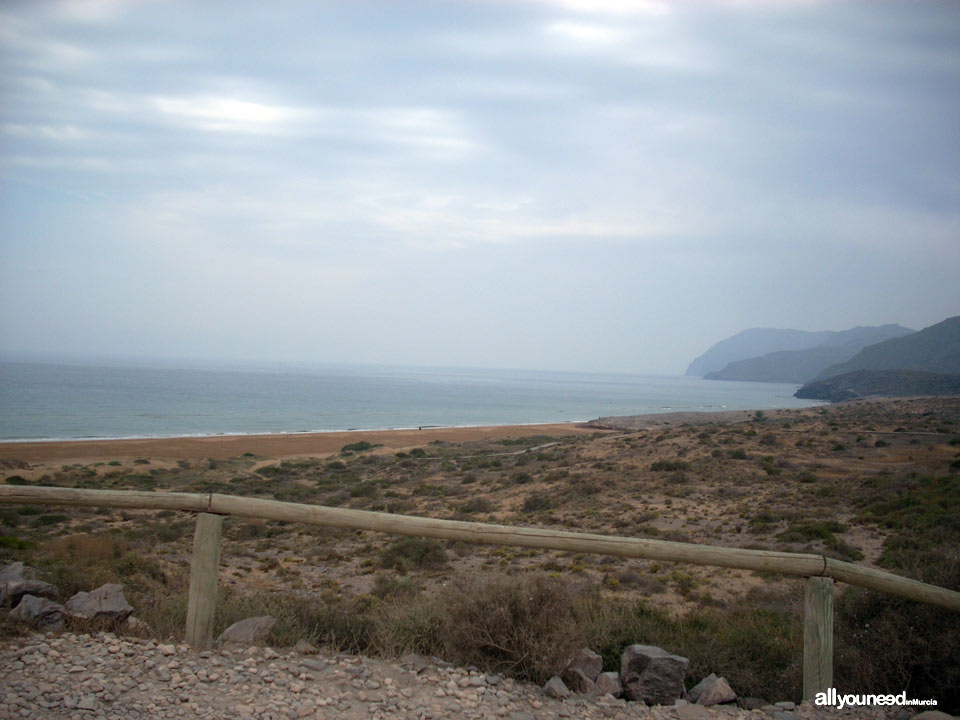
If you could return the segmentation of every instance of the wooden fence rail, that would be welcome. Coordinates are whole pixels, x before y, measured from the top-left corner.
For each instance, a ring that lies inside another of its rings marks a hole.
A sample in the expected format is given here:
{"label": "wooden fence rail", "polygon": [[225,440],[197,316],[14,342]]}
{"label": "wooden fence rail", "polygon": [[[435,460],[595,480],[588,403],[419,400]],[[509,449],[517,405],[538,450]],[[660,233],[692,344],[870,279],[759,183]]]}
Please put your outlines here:
{"label": "wooden fence rail", "polygon": [[191,573],[186,635],[188,642],[201,648],[211,643],[220,553],[220,530],[223,516],[227,515],[468,542],[609,555],[780,573],[808,578],[804,606],[804,700],[832,686],[832,652],[833,580],[960,611],[960,593],[872,568],[827,558],[823,555],[729,548],[699,544],[507,526],[485,523],[436,519],[215,494],[175,493],[0,485],[0,503],[22,503],[114,508],[179,510],[198,513]]}

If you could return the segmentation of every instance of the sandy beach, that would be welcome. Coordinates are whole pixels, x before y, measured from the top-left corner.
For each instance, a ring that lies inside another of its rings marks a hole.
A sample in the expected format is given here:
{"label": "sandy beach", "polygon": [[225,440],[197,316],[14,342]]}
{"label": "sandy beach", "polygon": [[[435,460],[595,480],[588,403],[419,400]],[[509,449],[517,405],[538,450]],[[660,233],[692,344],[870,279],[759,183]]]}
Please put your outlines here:
{"label": "sandy beach", "polygon": [[597,432],[597,429],[573,423],[505,426],[428,428],[403,430],[351,431],[315,433],[133,439],[118,439],[0,443],[0,460],[16,460],[32,463],[60,462],[65,464],[140,458],[151,458],[171,460],[224,459],[250,453],[268,458],[314,457],[338,453],[344,445],[361,441],[382,445],[387,450],[398,450],[438,441],[455,443],[487,439],[526,437],[537,435],[571,435]]}

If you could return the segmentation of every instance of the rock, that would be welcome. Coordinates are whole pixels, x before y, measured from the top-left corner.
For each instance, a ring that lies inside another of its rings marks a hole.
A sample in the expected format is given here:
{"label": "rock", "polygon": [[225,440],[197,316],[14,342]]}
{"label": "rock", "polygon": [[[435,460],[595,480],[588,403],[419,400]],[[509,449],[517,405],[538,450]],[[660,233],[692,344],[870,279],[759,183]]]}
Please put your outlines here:
{"label": "rock", "polygon": [[24,595],[42,596],[50,598],[56,597],[59,592],[58,588],[52,584],[37,580],[15,580],[0,584],[0,607],[11,607],[16,606]]}
{"label": "rock", "polygon": [[718,678],[715,674],[711,673],[687,693],[691,702],[706,706],[736,701],[737,696],[728,683],[725,678]]}
{"label": "rock", "polygon": [[568,668],[561,674],[560,678],[570,691],[582,694],[589,693],[595,689],[595,684],[584,672],[579,669],[573,668]]}
{"label": "rock", "polygon": [[299,639],[292,650],[300,654],[317,654],[317,648],[307,641],[303,639]]}
{"label": "rock", "polygon": [[620,697],[623,692],[623,686],[620,679],[620,674],[617,672],[603,672],[598,675],[595,685],[597,692],[604,694],[609,694],[615,697]]}
{"label": "rock", "polygon": [[58,593],[58,587],[37,579],[38,573],[36,569],[26,566],[22,562],[18,561],[5,566],[0,572],[0,607],[16,607],[24,595],[29,594],[35,596],[56,597]]}
{"label": "rock", "polygon": [[752,697],[740,697],[738,701],[738,706],[746,710],[760,709],[765,706],[770,705],[767,701],[760,698]]}
{"label": "rock", "polygon": [[65,606],[67,614],[75,617],[93,620],[106,620],[121,621],[126,619],[133,611],[123,594],[123,585],[111,583],[102,586],[90,592],[79,592],[68,600]]}
{"label": "rock", "polygon": [[913,716],[913,720],[953,720],[953,716],[938,710],[928,710]]}
{"label": "rock", "polygon": [[130,632],[149,632],[151,628],[150,628],[149,624],[130,614],[124,622],[123,625],[126,630]]}
{"label": "rock", "polygon": [[27,594],[23,596],[16,608],[10,611],[9,616],[14,619],[29,623],[41,631],[54,631],[61,630],[64,625],[64,606],[48,599]]}
{"label": "rock", "polygon": [[219,636],[217,643],[234,643],[248,645],[262,644],[266,641],[270,631],[277,621],[273,616],[259,616],[245,619],[231,625]]}
{"label": "rock", "polygon": [[683,680],[689,663],[687,658],[671,654],[658,647],[643,645],[631,645],[622,654],[620,678],[624,688],[624,695],[628,700],[641,701],[647,704],[671,704],[684,694]]}
{"label": "rock", "polygon": [[564,699],[570,697],[570,691],[559,676],[552,676],[545,685],[543,689],[545,694],[549,697],[556,699]]}
{"label": "rock", "polygon": [[400,663],[401,665],[409,668],[413,673],[420,673],[429,667],[430,663],[420,655],[412,653],[408,653],[400,658]]}
{"label": "rock", "polygon": [[602,657],[588,648],[583,648],[567,663],[566,670],[578,670],[582,672],[584,676],[592,682],[595,682],[597,678],[602,671],[603,665]]}
{"label": "rock", "polygon": [[33,570],[33,568],[27,568],[23,562],[17,561],[6,566],[0,570],[0,584],[12,581],[28,579],[36,579],[32,573],[28,574],[28,570]]}

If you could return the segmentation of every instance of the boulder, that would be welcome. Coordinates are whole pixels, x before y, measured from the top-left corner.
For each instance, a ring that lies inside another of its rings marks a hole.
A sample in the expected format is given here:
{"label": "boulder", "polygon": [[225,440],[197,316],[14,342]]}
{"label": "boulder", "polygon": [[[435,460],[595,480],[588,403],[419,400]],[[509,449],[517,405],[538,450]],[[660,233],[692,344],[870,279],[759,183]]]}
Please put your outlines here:
{"label": "boulder", "polygon": [[65,607],[67,614],[73,617],[91,620],[100,620],[123,621],[132,613],[133,609],[126,600],[123,591],[123,585],[111,583],[102,586],[90,592],[78,592],[66,602]]}
{"label": "boulder", "polygon": [[34,579],[35,575],[31,572],[34,568],[27,568],[23,562],[17,561],[6,566],[0,569],[0,584],[12,581],[28,579]]}
{"label": "boulder", "polygon": [[719,678],[712,673],[688,692],[688,699],[692,702],[705,706],[736,701],[737,696],[724,677]]}
{"label": "boulder", "polygon": [[643,645],[630,645],[622,655],[620,676],[626,699],[634,701],[642,701],[647,704],[671,704],[677,699],[683,696],[685,691],[683,682],[689,662],[687,658],[671,654],[658,647]]}
{"label": "boulder", "polygon": [[51,598],[57,597],[59,590],[55,585],[38,580],[18,580],[0,584],[0,607],[11,607],[16,606],[24,595],[41,596]]}
{"label": "boulder", "polygon": [[9,614],[11,618],[28,623],[41,631],[57,631],[63,629],[64,623],[64,606],[48,599],[27,594],[23,596],[18,604]]}
{"label": "boulder", "polygon": [[602,657],[588,648],[585,648],[578,651],[568,663],[566,669],[572,669],[581,671],[585,677],[594,683],[602,671],[603,665]]}
{"label": "boulder", "polygon": [[271,616],[257,616],[242,620],[228,627],[218,638],[217,643],[233,643],[247,645],[257,645],[265,643],[271,630],[278,620]]}
{"label": "boulder", "polygon": [[543,688],[545,695],[552,698],[561,700],[570,697],[570,691],[559,676],[553,676],[547,682]]}
{"label": "boulder", "polygon": [[35,596],[56,597],[58,593],[58,587],[37,579],[38,571],[18,561],[0,569],[0,607],[14,607],[18,605],[22,597],[27,594]]}
{"label": "boulder", "polygon": [[595,683],[581,670],[574,668],[568,668],[561,674],[560,678],[569,690],[576,693],[585,694],[591,692],[595,689]]}
{"label": "boulder", "polygon": [[598,675],[595,683],[595,687],[598,693],[603,694],[609,694],[616,698],[621,696],[623,692],[623,686],[620,679],[620,674],[617,672],[603,672]]}

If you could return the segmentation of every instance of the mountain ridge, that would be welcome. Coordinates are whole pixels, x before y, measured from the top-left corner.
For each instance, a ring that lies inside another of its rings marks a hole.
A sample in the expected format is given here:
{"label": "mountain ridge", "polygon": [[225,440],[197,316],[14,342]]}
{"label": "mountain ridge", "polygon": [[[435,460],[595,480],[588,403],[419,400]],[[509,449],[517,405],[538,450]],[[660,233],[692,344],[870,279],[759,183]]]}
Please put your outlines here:
{"label": "mountain ridge", "polygon": [[743,331],[714,345],[705,353],[692,362],[687,372],[711,365],[715,365],[725,358],[751,351],[760,344],[787,344],[795,347],[778,347],[766,352],[728,360],[723,366],[703,373],[704,379],[792,383],[801,384],[815,377],[828,366],[847,361],[864,347],[887,339],[909,335],[915,331],[896,324],[886,324],[879,326],[859,326],[843,331],[785,331],[756,328]]}
{"label": "mountain ridge", "polygon": [[813,380],[821,380],[859,370],[910,370],[946,374],[960,373],[960,316],[954,316],[907,336],[889,339],[863,348],[847,361],[827,367]]}

